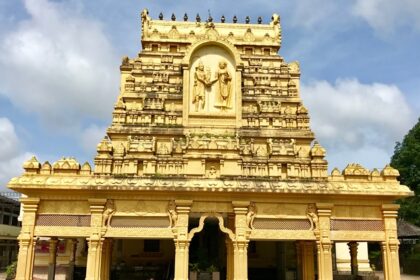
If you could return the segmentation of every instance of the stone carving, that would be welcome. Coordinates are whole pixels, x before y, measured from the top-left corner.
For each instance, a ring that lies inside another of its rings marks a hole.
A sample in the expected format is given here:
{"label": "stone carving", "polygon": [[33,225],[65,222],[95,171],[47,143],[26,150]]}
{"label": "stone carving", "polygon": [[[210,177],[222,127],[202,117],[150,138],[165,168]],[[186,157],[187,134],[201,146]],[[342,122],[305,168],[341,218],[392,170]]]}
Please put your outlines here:
{"label": "stone carving", "polygon": [[319,221],[318,216],[316,212],[316,206],[313,204],[309,204],[307,210],[307,216],[310,222],[311,228],[310,226],[310,230],[319,230]]}
{"label": "stone carving", "polygon": [[159,143],[158,146],[156,153],[156,154],[161,155],[169,155],[171,154],[173,150],[172,143]]}
{"label": "stone carving", "polygon": [[365,168],[359,164],[353,163],[350,164],[349,163],[343,171],[343,175],[348,176],[367,176],[369,175],[369,171]]}
{"label": "stone carving", "polygon": [[280,107],[280,102],[276,101],[258,101],[258,103],[259,109],[261,113],[279,113],[280,111],[281,105]]}
{"label": "stone carving", "polygon": [[168,214],[170,223],[170,227],[173,228],[176,226],[178,218],[178,213],[177,215],[175,200],[174,202],[173,200],[169,202],[168,207]]}
{"label": "stone carving", "polygon": [[228,70],[226,61],[223,60],[219,62],[219,68],[217,72],[216,71],[217,82],[218,80],[216,94],[215,107],[220,108],[221,111],[225,111],[232,108],[232,87],[231,83],[232,77]]}
{"label": "stone carving", "polygon": [[210,70],[207,68],[205,71],[204,64],[200,61],[198,66],[195,71],[194,76],[193,95],[193,99],[192,103],[194,104],[196,112],[205,110],[206,97],[206,93],[207,89],[213,84],[210,81],[211,75]]}
{"label": "stone carving", "polygon": [[295,140],[293,139],[288,140],[267,138],[268,155],[294,155],[296,154],[295,150]]}
{"label": "stone carving", "polygon": [[146,98],[144,101],[144,109],[153,110],[163,110],[164,108],[165,99],[163,98]]}
{"label": "stone carving", "polygon": [[112,199],[108,199],[106,202],[105,209],[103,213],[103,227],[110,227],[111,223],[111,220],[116,210],[115,207],[114,202]]}
{"label": "stone carving", "polygon": [[224,221],[223,216],[219,213],[215,213],[209,212],[211,213],[203,213],[199,220],[199,224],[198,227],[191,229],[188,234],[188,241],[191,241],[195,234],[196,234],[202,231],[204,227],[204,224],[205,220],[209,217],[213,217],[217,218],[219,226],[219,229],[224,233],[231,239],[229,240],[235,241],[236,239],[236,235],[230,229],[225,227],[224,225]]}
{"label": "stone carving", "polygon": [[234,150],[238,149],[239,145],[238,140],[239,142],[237,135],[235,138],[227,136],[207,135],[186,135],[187,142],[186,140],[185,146],[191,149],[197,149],[220,150]]}
{"label": "stone carving", "polygon": [[254,227],[253,225],[257,210],[256,211],[256,206],[254,202],[251,202],[249,206],[248,207],[248,212],[246,216],[246,221],[247,225],[250,229],[254,229]]}
{"label": "stone carving", "polygon": [[246,139],[248,140],[242,139],[240,141],[240,150],[242,155],[248,155],[252,156],[253,155],[255,150],[254,147],[254,139],[252,138],[250,139]]}
{"label": "stone carving", "polygon": [[124,66],[128,66],[129,64],[129,58],[127,56],[123,56],[125,57],[122,57],[122,65]]}
{"label": "stone carving", "polygon": [[143,137],[131,136],[132,135],[128,136],[128,151],[131,152],[155,152],[156,141],[156,137],[147,138]]}

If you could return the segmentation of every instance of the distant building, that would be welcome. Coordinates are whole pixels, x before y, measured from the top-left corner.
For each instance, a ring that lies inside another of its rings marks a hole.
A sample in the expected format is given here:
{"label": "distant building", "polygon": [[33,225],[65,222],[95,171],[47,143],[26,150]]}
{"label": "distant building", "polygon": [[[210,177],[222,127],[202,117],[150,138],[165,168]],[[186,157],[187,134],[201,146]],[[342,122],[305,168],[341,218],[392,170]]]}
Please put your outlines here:
{"label": "distant building", "polygon": [[19,213],[20,209],[20,203],[14,199],[4,196],[3,193],[0,196],[0,270],[4,269],[12,262],[17,258],[18,247],[17,236],[19,235],[21,224],[18,220]]}

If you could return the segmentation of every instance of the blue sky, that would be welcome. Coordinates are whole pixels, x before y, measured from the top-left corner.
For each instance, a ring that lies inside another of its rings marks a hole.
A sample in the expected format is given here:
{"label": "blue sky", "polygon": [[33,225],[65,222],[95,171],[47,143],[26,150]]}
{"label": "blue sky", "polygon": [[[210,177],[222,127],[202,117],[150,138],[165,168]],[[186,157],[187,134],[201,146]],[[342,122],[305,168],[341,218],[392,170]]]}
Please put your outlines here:
{"label": "blue sky", "polygon": [[264,1],[248,0],[232,2],[225,1],[167,0],[150,1],[76,0],[61,1],[43,0],[0,0],[0,142],[0,190],[11,177],[20,174],[22,162],[34,154],[42,161],[54,162],[63,156],[74,156],[81,162],[93,160],[97,143],[104,135],[105,129],[110,123],[112,110],[118,94],[119,66],[122,56],[135,57],[140,50],[140,13],[143,8],[148,8],[152,17],[156,19],[161,10],[168,19],[173,12],[180,20],[186,11],[192,20],[198,12],[204,20],[209,12],[216,21],[224,14],[229,22],[235,14],[241,22],[249,15],[254,22],[261,15],[266,23],[274,12],[280,14],[284,41],[279,53],[288,61],[300,60],[302,75],[302,97],[311,115],[311,125],[318,139],[327,149],[330,167],[344,168],[348,162],[358,162],[369,168],[381,168],[389,161],[396,141],[400,141],[420,115],[420,61],[417,57],[420,43],[420,1],[414,0],[300,0]]}

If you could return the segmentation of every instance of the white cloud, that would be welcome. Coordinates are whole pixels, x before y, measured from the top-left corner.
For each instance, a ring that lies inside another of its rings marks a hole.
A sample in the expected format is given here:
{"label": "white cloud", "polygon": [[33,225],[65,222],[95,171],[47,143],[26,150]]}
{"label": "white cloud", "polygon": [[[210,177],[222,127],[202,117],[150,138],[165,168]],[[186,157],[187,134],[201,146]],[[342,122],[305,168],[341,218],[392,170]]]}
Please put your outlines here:
{"label": "white cloud", "polygon": [[101,127],[94,124],[93,124],[87,128],[82,132],[81,137],[81,145],[86,152],[93,155],[96,153],[96,147],[98,143],[102,140],[106,133],[106,127]]}
{"label": "white cloud", "polygon": [[15,132],[14,126],[10,121],[9,119],[5,118],[0,118],[0,144],[1,142],[0,149],[0,161],[8,160],[10,159],[16,154],[19,149],[19,141],[17,136]]}
{"label": "white cloud", "polygon": [[411,108],[407,103],[402,92],[396,86],[376,83],[372,84],[363,84],[355,79],[338,79],[334,85],[324,81],[317,81],[302,86],[303,101],[309,110],[311,118],[311,125],[318,139],[327,149],[328,159],[332,165],[337,165],[341,168],[345,166],[344,160],[348,162],[354,161],[363,163],[368,167],[383,167],[390,159],[396,141],[400,141],[415,122],[415,118]]}
{"label": "white cloud", "polygon": [[292,25],[297,26],[308,28],[318,27],[319,30],[319,24],[323,22],[330,22],[331,20],[335,21],[337,19],[336,17],[342,8],[338,4],[336,1],[326,0],[317,1],[309,0],[302,0],[298,1],[292,1],[290,7],[291,21]]}
{"label": "white cloud", "polygon": [[357,16],[361,17],[375,30],[382,34],[386,34],[394,31],[396,27],[403,26],[409,26],[420,30],[420,1],[416,0],[402,0],[398,1],[390,0],[356,0],[352,9],[352,12]]}
{"label": "white cloud", "polygon": [[27,112],[34,112],[47,124],[51,127],[65,129],[78,126],[81,119],[86,116],[102,118],[108,116],[118,93],[118,60],[115,55],[114,50],[98,22],[84,19],[79,11],[80,7],[68,7],[72,2],[50,2],[46,0],[25,0],[24,4],[30,19],[19,22],[14,30],[2,36],[0,40],[0,94],[4,94],[13,104]]}
{"label": "white cloud", "polygon": [[20,174],[23,172],[22,165],[24,161],[29,159],[33,155],[30,153],[22,151],[21,145],[13,124],[9,119],[5,118],[0,118],[0,143],[3,143],[0,146],[0,190],[5,189],[7,183],[11,178]]}

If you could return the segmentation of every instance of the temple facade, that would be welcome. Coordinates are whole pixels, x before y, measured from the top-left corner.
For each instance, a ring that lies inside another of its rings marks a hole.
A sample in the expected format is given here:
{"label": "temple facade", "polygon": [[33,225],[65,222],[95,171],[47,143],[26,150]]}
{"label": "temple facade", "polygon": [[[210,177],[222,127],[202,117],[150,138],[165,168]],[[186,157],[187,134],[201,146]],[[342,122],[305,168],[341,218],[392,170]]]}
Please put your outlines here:
{"label": "temple facade", "polygon": [[[33,279],[34,271],[41,258],[47,265],[48,279],[54,279],[59,264],[68,265],[67,279],[105,280],[112,279],[176,279],[217,279],[240,280],[277,279],[332,280],[336,265],[333,261],[335,243],[346,244],[350,253],[352,275],[358,274],[357,242],[375,242],[382,250],[383,270],[387,280],[400,280],[396,219],[399,208],[394,199],[412,195],[411,191],[397,181],[398,171],[387,165],[381,170],[368,170],[354,162],[342,170],[334,169],[329,176],[325,149],[317,142],[309,124],[309,116],[300,96],[300,68],[298,62],[286,62],[279,53],[282,39],[279,15],[274,14],[268,24],[258,23],[215,22],[211,19],[190,21],[186,15],[180,20],[152,19],[145,9],[141,14],[141,51],[135,58],[122,58],[120,89],[114,108],[112,122],[98,146],[93,169],[89,163],[80,164],[73,158],[63,158],[53,163],[40,163],[35,157],[24,163],[24,173],[10,181],[9,188],[26,195],[21,199],[24,211],[19,243],[17,280]],[[46,243],[44,252],[39,243]]]}

